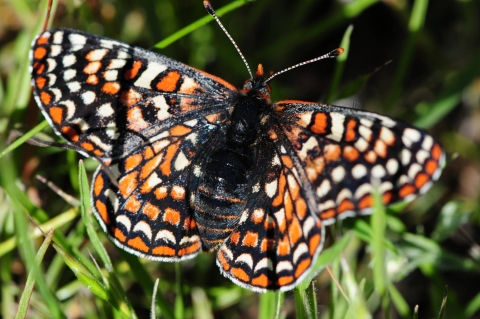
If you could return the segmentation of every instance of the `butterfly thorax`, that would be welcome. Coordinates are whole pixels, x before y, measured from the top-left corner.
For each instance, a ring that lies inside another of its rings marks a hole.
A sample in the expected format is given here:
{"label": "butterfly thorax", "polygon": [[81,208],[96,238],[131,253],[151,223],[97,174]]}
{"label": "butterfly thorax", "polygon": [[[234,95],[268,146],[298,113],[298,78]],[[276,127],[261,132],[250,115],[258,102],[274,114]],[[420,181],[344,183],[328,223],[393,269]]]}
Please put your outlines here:
{"label": "butterfly thorax", "polygon": [[261,119],[271,105],[267,88],[260,76],[247,81],[243,89],[232,99],[233,107],[233,112],[223,141],[205,161],[202,168],[204,173],[200,179],[195,201],[195,219],[201,236],[203,249],[208,251],[214,249],[230,235],[237,225],[245,206],[248,184],[252,170],[256,163],[256,149],[255,145],[261,129]]}

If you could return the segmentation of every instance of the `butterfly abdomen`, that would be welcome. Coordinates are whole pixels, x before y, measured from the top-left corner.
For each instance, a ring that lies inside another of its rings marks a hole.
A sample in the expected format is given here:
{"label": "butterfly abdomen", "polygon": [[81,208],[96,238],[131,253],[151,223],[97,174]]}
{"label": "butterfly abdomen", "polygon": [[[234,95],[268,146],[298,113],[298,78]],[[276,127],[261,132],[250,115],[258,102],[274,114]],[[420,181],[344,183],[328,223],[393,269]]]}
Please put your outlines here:
{"label": "butterfly abdomen", "polygon": [[200,182],[197,189],[195,204],[195,220],[202,239],[203,249],[208,251],[216,247],[224,241],[230,234],[236,226],[240,217],[240,213],[245,203],[245,199],[247,180],[247,175],[251,168],[251,156],[246,156],[231,148],[226,146],[215,151],[209,158],[203,168],[204,172],[203,177]]}

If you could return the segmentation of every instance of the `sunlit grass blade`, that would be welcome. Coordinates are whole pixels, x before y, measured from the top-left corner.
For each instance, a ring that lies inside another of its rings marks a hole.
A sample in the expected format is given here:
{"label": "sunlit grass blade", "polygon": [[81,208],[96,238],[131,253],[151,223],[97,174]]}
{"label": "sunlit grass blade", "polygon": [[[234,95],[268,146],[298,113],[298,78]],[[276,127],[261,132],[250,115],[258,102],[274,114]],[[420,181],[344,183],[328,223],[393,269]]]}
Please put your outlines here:
{"label": "sunlit grass blade", "polygon": [[[198,19],[198,20],[183,28],[161,41],[154,45],[153,47],[158,49],[162,49],[166,47],[172,43],[182,38],[204,25],[213,20],[213,18],[210,14]],[[215,11],[219,17],[248,3],[253,0],[236,0],[222,7]]]}
{"label": "sunlit grass blade", "polygon": [[259,299],[258,318],[274,318],[277,306],[276,301],[278,301],[278,299],[275,292],[269,292],[259,294],[258,297]]}
{"label": "sunlit grass blade", "polygon": [[182,278],[182,273],[181,264],[179,263],[175,263],[175,274],[176,272],[175,291],[176,295],[175,298],[174,313],[175,319],[179,319],[184,318],[184,309],[183,295]]}
{"label": "sunlit grass blade", "polygon": [[384,242],[386,227],[386,215],[385,208],[382,202],[381,196],[379,192],[375,190],[372,194],[373,200],[373,213],[371,217],[372,236],[373,258],[374,256],[373,265],[373,274],[375,289],[383,298],[385,294],[387,285],[386,278],[386,273],[384,261],[385,257],[385,249]]}
{"label": "sunlit grass blade", "polygon": [[[42,229],[48,229],[52,228],[56,229],[67,224],[73,220],[79,215],[79,211],[75,209],[71,209],[51,219],[44,223],[39,226]],[[0,258],[9,252],[13,250],[17,245],[17,236],[14,236],[0,243]],[[33,239],[41,237],[42,235],[41,231],[37,229],[34,229],[33,232],[29,233],[30,238]]]}
{"label": "sunlit grass blade", "polygon": [[30,138],[31,138],[37,133],[49,126],[47,121],[44,120],[39,124],[35,127],[27,132],[23,135],[17,139],[5,148],[4,148],[2,152],[0,152],[0,158],[1,158],[7,154],[8,154],[18,147],[23,144]]}
{"label": "sunlit grass blade", "polygon": [[447,300],[448,292],[448,286],[445,286],[445,288],[443,296],[441,305],[437,319],[443,319],[444,317]]}
{"label": "sunlit grass blade", "polygon": [[[34,288],[35,282],[35,278],[32,271],[29,274],[22,294],[20,300],[17,313],[15,319],[26,318],[27,313],[31,296]],[[53,237],[54,231],[52,228],[48,233],[39,249],[35,258],[35,261],[38,267],[40,267],[42,261],[49,246],[51,242]]]}
{"label": "sunlit grass blade", "polygon": [[398,312],[403,318],[408,318],[411,316],[411,312],[408,304],[406,301],[397,289],[394,284],[389,284],[388,287],[389,295],[395,307],[395,308]]}

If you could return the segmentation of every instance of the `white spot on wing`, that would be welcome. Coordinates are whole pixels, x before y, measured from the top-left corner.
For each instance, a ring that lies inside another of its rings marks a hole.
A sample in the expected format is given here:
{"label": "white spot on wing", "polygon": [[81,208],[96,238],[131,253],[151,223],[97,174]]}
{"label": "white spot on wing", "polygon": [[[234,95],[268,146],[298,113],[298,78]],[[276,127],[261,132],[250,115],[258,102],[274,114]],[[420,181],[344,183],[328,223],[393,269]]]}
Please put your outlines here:
{"label": "white spot on wing", "polygon": [[[174,235],[171,231],[167,230],[160,230],[155,237],[155,241],[162,240],[168,242],[172,242],[170,243],[176,244],[176,239]],[[183,238],[182,239],[183,241]]]}
{"label": "white spot on wing", "polygon": [[367,171],[365,166],[361,164],[358,164],[354,166],[352,170],[352,175],[354,178],[359,179],[363,177],[367,174]]}
{"label": "white spot on wing", "polygon": [[62,47],[59,45],[51,45],[51,47],[50,56],[55,57],[59,55],[62,51]]}
{"label": "white spot on wing", "polygon": [[254,273],[255,273],[259,270],[265,268],[272,270],[273,270],[273,265],[272,260],[266,257],[262,259],[256,264],[255,270],[254,268]]}
{"label": "white spot on wing", "polygon": [[235,261],[236,263],[241,262],[245,264],[251,269],[253,268],[253,260],[251,255],[246,253],[242,253]]}
{"label": "white spot on wing", "polygon": [[118,224],[120,224],[124,225],[128,233],[131,229],[131,222],[129,218],[125,215],[118,215],[115,220]]}
{"label": "white spot on wing", "polygon": [[78,72],[74,69],[67,69],[66,71],[65,69],[63,76],[65,81],[67,82],[76,76],[76,72]]}
{"label": "white spot on wing", "polygon": [[277,189],[278,183],[277,179],[276,179],[271,182],[266,184],[265,185],[265,191],[268,197],[272,198],[275,196]]}
{"label": "white spot on wing", "polygon": [[331,176],[334,182],[339,183],[344,178],[346,173],[344,168],[342,167],[344,166],[338,166],[331,171]]}
{"label": "white spot on wing", "polygon": [[133,232],[142,232],[150,241],[152,238],[152,231],[150,226],[144,221],[139,221],[135,226],[133,229]]}
{"label": "white spot on wing", "polygon": [[81,86],[79,82],[77,81],[73,82],[71,82],[67,83],[67,85],[71,93],[73,93],[78,92],[81,88]]}
{"label": "white spot on wing", "polygon": [[88,105],[94,102],[96,97],[95,93],[92,91],[87,91],[82,94],[82,99],[85,105]]}
{"label": "white spot on wing", "polygon": [[330,181],[328,179],[324,179],[324,180],[318,188],[317,186],[316,192],[317,196],[322,197],[324,196],[330,191],[331,187]]}
{"label": "white spot on wing", "polygon": [[76,63],[76,59],[75,55],[71,54],[67,55],[65,55],[62,60],[62,63],[65,68],[70,66]]}
{"label": "white spot on wing", "polygon": [[104,79],[107,81],[116,81],[118,78],[118,70],[109,70],[105,72],[104,73]]}
{"label": "white spot on wing", "polygon": [[158,113],[157,111],[157,118],[160,120],[164,120],[172,116],[173,115],[168,112],[169,106],[166,102],[165,98],[163,95],[159,95],[155,97],[152,100],[154,103],[155,108],[159,109]]}
{"label": "white spot on wing", "polygon": [[151,89],[151,83],[154,78],[160,73],[167,69],[167,67],[158,63],[154,62],[149,62],[146,70],[144,70],[134,84],[135,86],[140,87]]}
{"label": "white spot on wing", "polygon": [[112,59],[109,64],[106,68],[107,70],[112,69],[118,69],[124,67],[126,63],[126,60],[122,59]]}
{"label": "white spot on wing", "polygon": [[291,262],[287,261],[284,260],[277,263],[276,269],[276,273],[278,274],[283,271],[291,271],[293,270],[293,266],[292,266]]}
{"label": "white spot on wing", "polygon": [[304,243],[300,243],[296,249],[295,250],[293,256],[293,263],[296,264],[297,264],[298,259],[304,254],[308,254],[308,250],[309,252],[307,245]]}
{"label": "white spot on wing", "polygon": [[335,112],[331,112],[330,114],[332,123],[331,130],[331,134],[327,135],[326,137],[336,141],[341,141],[344,130],[344,125],[345,115]]}
{"label": "white spot on wing", "polygon": [[174,166],[177,171],[181,171],[182,170],[190,164],[190,161],[186,158],[185,154],[181,151],[179,151],[179,153],[176,158]]}
{"label": "white spot on wing", "polygon": [[102,105],[97,109],[97,112],[98,116],[103,117],[108,117],[114,114],[114,111],[111,105],[111,103],[106,103]]}
{"label": "white spot on wing", "polygon": [[63,38],[63,36],[64,32],[62,31],[58,31],[53,34],[53,43],[58,44],[62,44]]}

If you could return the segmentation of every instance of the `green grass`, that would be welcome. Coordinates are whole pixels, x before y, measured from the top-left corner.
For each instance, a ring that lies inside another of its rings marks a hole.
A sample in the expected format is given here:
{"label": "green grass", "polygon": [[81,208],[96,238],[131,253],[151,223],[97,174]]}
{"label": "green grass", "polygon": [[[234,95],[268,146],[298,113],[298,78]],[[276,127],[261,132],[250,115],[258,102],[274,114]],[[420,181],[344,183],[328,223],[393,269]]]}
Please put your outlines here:
{"label": "green grass", "polygon": [[[92,217],[89,196],[89,181],[96,166],[95,161],[61,149],[33,147],[24,142],[34,136],[58,141],[42,117],[31,96],[27,61],[31,40],[42,29],[48,1],[9,0],[5,9],[9,16],[0,30],[0,318],[142,318],[238,318],[480,318],[480,294],[477,285],[480,272],[480,258],[478,254],[479,200],[479,137],[474,128],[480,126],[480,61],[479,24],[480,4],[474,0],[433,2],[414,0],[411,7],[400,1],[359,0],[350,2],[305,0],[285,3],[272,0],[213,2],[226,26],[254,69],[254,62],[263,61],[266,70],[278,70],[342,46],[347,51],[335,60],[318,62],[277,77],[272,83],[274,99],[293,99],[335,101],[354,96],[346,104],[360,99],[362,108],[397,117],[430,130],[451,156],[440,181],[426,194],[412,203],[384,207],[376,200],[374,216],[345,220],[326,229],[326,245],[306,279],[293,292],[257,294],[236,286],[220,275],[213,254],[202,254],[192,260],[176,264],[147,261],[116,249]],[[217,75],[239,86],[248,75],[234,48],[208,16],[199,0],[177,1],[114,1],[82,2],[65,0],[53,5],[51,24],[93,32],[146,47],[162,48],[161,53]],[[65,193],[54,192],[34,177],[41,174]],[[9,134],[19,129],[25,134],[10,144]]]}

